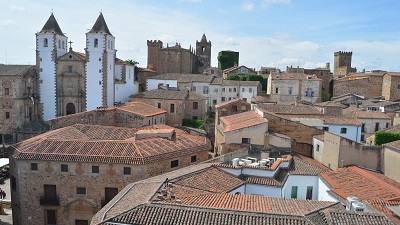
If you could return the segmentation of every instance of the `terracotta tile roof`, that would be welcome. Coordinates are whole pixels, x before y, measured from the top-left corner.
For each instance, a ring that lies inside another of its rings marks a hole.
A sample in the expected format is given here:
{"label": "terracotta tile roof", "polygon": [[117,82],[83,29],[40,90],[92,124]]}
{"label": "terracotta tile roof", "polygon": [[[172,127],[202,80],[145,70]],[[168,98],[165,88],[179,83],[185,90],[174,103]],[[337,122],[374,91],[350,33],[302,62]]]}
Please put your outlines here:
{"label": "terracotta tile roof", "polygon": [[153,90],[132,95],[131,98],[137,98],[156,99],[172,99],[183,100],[187,98],[189,94],[189,91],[187,90],[170,90],[156,89],[154,90]]}
{"label": "terracotta tile roof", "polygon": [[262,103],[276,103],[276,102],[272,100],[268,97],[263,96],[259,95],[254,97],[253,97],[251,101],[253,101],[251,102],[255,104]]}
{"label": "terracotta tile roof", "polygon": [[[232,103],[241,103],[239,102],[245,103],[245,101],[240,99],[233,99],[228,101],[222,102],[220,103],[215,105],[216,110],[217,109],[223,106],[232,105],[234,104]],[[248,105],[250,105],[249,103]]]}
{"label": "terracotta tile roof", "polygon": [[394,76],[400,76],[400,72],[389,72],[385,73],[385,75]]}
{"label": "terracotta tile roof", "polygon": [[155,204],[142,204],[112,219],[108,220],[108,222],[117,223],[142,225],[149,224],[170,224],[211,225],[231,224],[240,225],[285,225],[289,224],[294,225],[310,225],[314,224],[304,217],[283,215],[277,215],[255,212],[240,212],[232,210],[226,210],[197,207],[183,205]]}
{"label": "terracotta tile roof", "polygon": [[386,146],[392,147],[395,148],[400,149],[400,140],[398,140],[384,144]]}
{"label": "terracotta tile roof", "polygon": [[317,176],[322,173],[326,172],[331,171],[329,168],[323,165],[317,161],[311,158],[310,158],[297,154],[297,155],[293,157],[294,161],[290,166],[288,173],[292,175],[310,175]]}
{"label": "terracotta tile roof", "polygon": [[215,76],[204,75],[200,74],[184,74],[178,78],[178,82],[181,83],[185,83],[198,82],[210,84],[215,77]]}
{"label": "terracotta tile roof", "polygon": [[385,203],[391,200],[400,198],[400,183],[380,173],[370,171],[354,166],[349,166],[351,167],[340,168],[335,171],[323,173],[320,176],[328,185],[333,193],[344,199],[350,196],[356,196],[361,201],[363,201],[371,205],[376,209],[387,215],[392,221],[400,224],[400,218],[396,216],[391,212],[381,210],[384,206],[386,209]]}
{"label": "terracotta tile roof", "polygon": [[36,66],[34,65],[8,65],[0,64],[0,75],[24,75],[30,70],[34,70]]}
{"label": "terracotta tile roof", "polygon": [[222,80],[222,85],[225,86],[256,86],[260,84],[260,82],[258,81],[245,81],[229,80],[224,80],[226,79]]}
{"label": "terracotta tile roof", "polygon": [[266,212],[274,214],[287,215],[293,215],[302,216],[314,211],[323,209],[339,203],[332,202],[311,200],[288,199],[268,197],[265,196],[249,195],[220,193],[218,194],[213,194],[191,197],[181,199],[182,204],[192,206],[233,210],[259,212]]}
{"label": "terracotta tile roof", "polygon": [[222,85],[222,83],[224,79],[221,77],[215,77],[211,84],[216,85]]}
{"label": "terracotta tile roof", "polygon": [[273,104],[275,105],[269,104],[259,104],[258,103],[257,108],[263,111],[265,110],[266,111],[278,114],[293,114],[300,115],[298,114],[317,115],[323,115],[316,107],[312,106],[303,106],[293,105],[289,105]]}
{"label": "terracotta tile roof", "polygon": [[324,122],[324,124],[329,124],[346,125],[360,125],[361,127],[361,124],[357,118],[353,118],[339,117],[335,117],[328,116],[324,117],[321,117],[321,118]]}
{"label": "terracotta tile roof", "polygon": [[283,170],[280,170],[275,177],[276,178],[261,177],[253,176],[241,175],[240,178],[247,183],[257,184],[271,186],[276,186],[281,187],[285,184],[286,178],[287,180],[288,175],[287,171]]}
{"label": "terracotta tile roof", "polygon": [[227,126],[222,130],[225,132],[230,132],[236,130],[267,123],[268,123],[268,120],[262,117],[255,112],[253,111],[247,111],[249,112],[245,112],[233,115],[222,117],[219,119]]}
{"label": "terracotta tile roof", "polygon": [[14,145],[14,152],[13,157],[17,159],[26,160],[72,161],[81,162],[115,163],[128,164],[145,164],[178,157],[184,154],[190,154],[202,151],[209,150],[211,147],[210,141],[203,137],[192,135],[185,133],[176,133],[176,140],[170,140],[166,138],[158,137],[151,137],[138,140],[135,140],[135,129],[126,128],[76,124],[71,126],[51,131],[23,141]]}
{"label": "terracotta tile roof", "polygon": [[383,129],[380,131],[383,131],[395,133],[399,133],[400,131],[400,124],[396,124],[398,125],[394,125],[388,128]]}
{"label": "terracotta tile roof", "polygon": [[343,114],[348,117],[352,118],[367,119],[388,119],[389,121],[390,117],[388,115],[382,112],[369,110],[366,110],[362,108],[358,108],[352,105],[343,110]]}
{"label": "terracotta tile roof", "polygon": [[324,101],[326,102],[315,103],[314,106],[330,107],[342,107],[343,105],[339,103],[331,101]]}
{"label": "terracotta tile roof", "polygon": [[324,134],[319,134],[321,135],[314,135],[313,137],[321,141],[324,141]]}
{"label": "terracotta tile roof", "polygon": [[139,72],[151,72],[155,73],[157,72],[152,69],[148,68],[144,68],[138,67]]}
{"label": "terracotta tile roof", "polygon": [[189,91],[188,98],[186,99],[191,100],[200,100],[198,101],[202,100],[206,100],[207,98],[195,92],[191,91]]}
{"label": "terracotta tile roof", "polygon": [[122,106],[117,107],[117,110],[120,110],[128,112],[145,117],[149,117],[161,114],[167,113],[166,111],[142,102],[129,102]]}
{"label": "terracotta tile roof", "polygon": [[49,18],[46,23],[41,30],[40,33],[54,33],[63,36],[65,36],[60,27],[53,14],[52,12]]}

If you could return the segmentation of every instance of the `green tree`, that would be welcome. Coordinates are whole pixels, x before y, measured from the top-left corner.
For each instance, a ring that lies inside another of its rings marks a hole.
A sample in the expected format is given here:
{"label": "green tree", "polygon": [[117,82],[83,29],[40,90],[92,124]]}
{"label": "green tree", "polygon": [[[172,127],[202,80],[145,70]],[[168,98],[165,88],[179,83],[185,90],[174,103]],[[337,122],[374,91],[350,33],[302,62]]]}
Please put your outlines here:
{"label": "green tree", "polygon": [[241,78],[239,75],[235,74],[231,74],[227,76],[227,80],[239,80],[240,82]]}
{"label": "green tree", "polygon": [[398,140],[400,140],[400,133],[394,133],[383,131],[377,131],[379,132],[375,132],[375,139],[374,144],[378,146],[379,146],[386,143],[392,142]]}
{"label": "green tree", "polygon": [[135,66],[139,64],[136,60],[129,59],[127,60],[126,61],[126,62],[134,66]]}
{"label": "green tree", "polygon": [[329,92],[327,91],[322,91],[322,100],[323,102],[328,101],[330,100],[331,96]]}

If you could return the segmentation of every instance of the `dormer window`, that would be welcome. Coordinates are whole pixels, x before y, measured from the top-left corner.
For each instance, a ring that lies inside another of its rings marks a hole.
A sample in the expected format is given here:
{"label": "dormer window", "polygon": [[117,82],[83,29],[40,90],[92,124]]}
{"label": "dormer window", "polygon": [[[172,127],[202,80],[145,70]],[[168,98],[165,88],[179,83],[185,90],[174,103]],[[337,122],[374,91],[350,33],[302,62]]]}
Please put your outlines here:
{"label": "dormer window", "polygon": [[94,47],[97,48],[98,46],[98,39],[96,37],[94,40]]}
{"label": "dormer window", "polygon": [[48,47],[48,39],[46,38],[44,38],[43,43],[43,47]]}

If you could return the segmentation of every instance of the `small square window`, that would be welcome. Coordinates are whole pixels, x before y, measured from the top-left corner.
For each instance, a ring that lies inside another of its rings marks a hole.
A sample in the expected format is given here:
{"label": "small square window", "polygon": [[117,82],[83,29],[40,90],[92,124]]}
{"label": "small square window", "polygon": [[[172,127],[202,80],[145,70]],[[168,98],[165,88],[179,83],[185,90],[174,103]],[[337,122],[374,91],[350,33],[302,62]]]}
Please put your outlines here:
{"label": "small square window", "polygon": [[124,167],[123,170],[123,174],[126,175],[131,175],[131,167]]}
{"label": "small square window", "polygon": [[221,101],[224,102],[225,101],[225,97],[221,97]]}
{"label": "small square window", "polygon": [[319,152],[319,145],[317,145],[317,152]]}
{"label": "small square window", "polygon": [[193,102],[193,109],[198,109],[198,102]]}
{"label": "small square window", "polygon": [[249,88],[249,93],[252,93],[252,88]]}
{"label": "small square window", "polygon": [[61,164],[61,172],[68,172],[68,165],[66,164]]}
{"label": "small square window", "polygon": [[217,100],[213,100],[213,103],[214,105],[217,104]]}
{"label": "small square window", "polygon": [[179,166],[179,160],[175,160],[171,161],[171,168],[174,168]]}
{"label": "small square window", "polygon": [[170,104],[170,113],[175,113],[175,104]]}
{"label": "small square window", "polygon": [[341,128],[341,129],[340,133],[345,134],[347,133],[347,128]]}
{"label": "small square window", "polygon": [[31,163],[31,170],[38,170],[38,167],[37,163]]}
{"label": "small square window", "polygon": [[4,91],[5,95],[9,95],[9,88],[5,88]]}
{"label": "small square window", "polygon": [[10,112],[5,112],[5,115],[6,119],[10,119]]}
{"label": "small square window", "polygon": [[225,92],[225,88],[222,88],[222,92]]}
{"label": "small square window", "polygon": [[92,173],[99,173],[99,166],[92,166]]}
{"label": "small square window", "polygon": [[71,73],[73,72],[73,66],[68,66],[68,72]]}
{"label": "small square window", "polygon": [[250,144],[251,142],[250,143],[250,138],[242,138],[242,143],[245,144]]}
{"label": "small square window", "polygon": [[191,157],[191,161],[192,163],[197,161],[197,157],[198,156],[194,155],[192,156]]}
{"label": "small square window", "polygon": [[161,103],[158,103],[158,108],[162,109],[161,108]]}
{"label": "small square window", "polygon": [[77,187],[76,191],[76,195],[77,194],[85,195],[86,193],[86,188],[84,187]]}

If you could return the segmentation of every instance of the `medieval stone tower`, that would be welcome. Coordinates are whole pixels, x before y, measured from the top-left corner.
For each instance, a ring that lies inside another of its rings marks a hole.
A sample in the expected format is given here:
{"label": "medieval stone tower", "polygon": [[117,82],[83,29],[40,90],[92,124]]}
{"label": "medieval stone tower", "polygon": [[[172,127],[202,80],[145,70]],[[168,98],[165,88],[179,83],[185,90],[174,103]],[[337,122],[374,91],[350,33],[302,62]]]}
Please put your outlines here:
{"label": "medieval stone tower", "polygon": [[43,119],[46,121],[56,116],[56,78],[55,74],[56,68],[57,58],[67,52],[67,44],[68,38],[64,35],[53,14],[52,13],[40,32],[36,33],[36,64],[39,75],[39,89],[42,108]]}
{"label": "medieval stone tower", "polygon": [[356,72],[356,68],[352,68],[351,66],[352,56],[352,52],[346,52],[340,51],[334,53],[334,75],[337,76],[344,76],[350,73],[352,73]]}
{"label": "medieval stone tower", "polygon": [[211,41],[208,41],[207,43],[207,39],[205,34],[203,34],[203,35],[200,42],[198,41],[196,41],[196,54],[198,58],[199,62],[199,71],[204,71],[204,69],[211,67]]}
{"label": "medieval stone tower", "polygon": [[115,44],[115,37],[110,32],[105,21],[102,12],[100,14],[91,30],[86,35],[86,58],[87,62],[86,65],[87,87],[87,110],[92,110],[101,107],[113,106],[114,102],[114,71],[116,51],[114,48]]}

